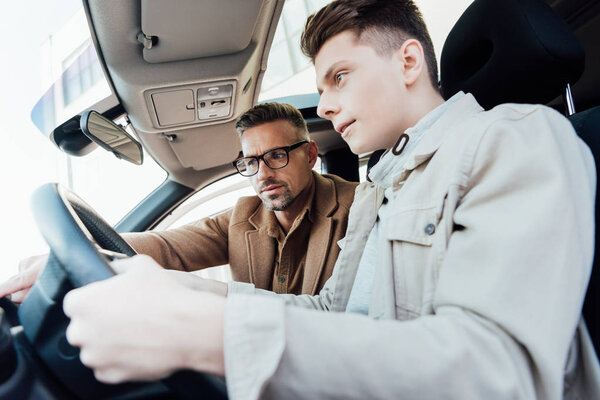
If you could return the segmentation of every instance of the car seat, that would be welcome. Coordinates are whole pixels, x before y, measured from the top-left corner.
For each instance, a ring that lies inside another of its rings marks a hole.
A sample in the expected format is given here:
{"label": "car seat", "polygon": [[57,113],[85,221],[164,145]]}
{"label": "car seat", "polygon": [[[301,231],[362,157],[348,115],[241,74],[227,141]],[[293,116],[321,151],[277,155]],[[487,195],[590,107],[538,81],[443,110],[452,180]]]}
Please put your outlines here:
{"label": "car seat", "polygon": [[[584,69],[585,54],[582,46],[568,25],[543,0],[475,0],[465,11],[449,34],[443,48],[440,66],[442,95],[447,99],[459,91],[470,92],[486,110],[502,103],[538,103],[545,104],[564,94],[566,109],[573,109],[569,86],[578,80]],[[583,308],[583,314],[597,354],[599,353],[600,338],[598,252],[596,252],[590,281]],[[574,128],[591,149],[598,167],[598,156],[600,152],[600,106],[569,117]],[[596,249],[600,248],[598,244],[598,232],[596,232]],[[598,215],[596,215],[596,230],[598,226]]]}

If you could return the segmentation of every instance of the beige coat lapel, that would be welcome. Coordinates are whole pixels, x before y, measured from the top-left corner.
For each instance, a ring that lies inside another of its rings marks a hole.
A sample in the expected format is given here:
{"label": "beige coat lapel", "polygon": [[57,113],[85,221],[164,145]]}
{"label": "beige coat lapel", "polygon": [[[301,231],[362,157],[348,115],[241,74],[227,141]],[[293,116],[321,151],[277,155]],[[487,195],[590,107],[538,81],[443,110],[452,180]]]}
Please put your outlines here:
{"label": "beige coat lapel", "polygon": [[258,288],[271,289],[271,283],[273,275],[273,263],[276,257],[276,241],[270,236],[268,231],[272,225],[269,220],[275,218],[274,214],[261,205],[254,214],[250,216],[249,221],[255,229],[245,232],[247,250],[250,281]]}
{"label": "beige coat lapel", "polygon": [[334,183],[330,180],[324,178],[317,174],[313,173],[315,186],[315,192],[312,205],[310,218],[313,224],[309,240],[307,251],[302,289],[303,293],[314,293],[319,283],[322,274],[330,246],[336,245],[332,243],[333,225],[333,215],[337,207],[337,195]]}
{"label": "beige coat lapel", "polygon": [[303,293],[314,293],[319,282],[324,266],[329,247],[332,245],[331,240],[333,228],[331,218],[319,218],[313,225],[307,251],[304,278],[302,288]]}

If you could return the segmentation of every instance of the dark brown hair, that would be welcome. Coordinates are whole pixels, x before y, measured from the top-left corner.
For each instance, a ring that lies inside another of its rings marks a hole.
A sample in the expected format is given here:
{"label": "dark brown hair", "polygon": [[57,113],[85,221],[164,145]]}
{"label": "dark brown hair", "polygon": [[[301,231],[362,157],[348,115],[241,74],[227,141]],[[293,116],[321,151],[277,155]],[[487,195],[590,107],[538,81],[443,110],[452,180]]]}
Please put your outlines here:
{"label": "dark brown hair", "polygon": [[369,43],[380,56],[388,55],[400,47],[408,39],[415,39],[419,41],[423,48],[430,78],[434,88],[438,88],[438,70],[433,45],[421,13],[412,0],[335,0],[314,14],[308,17],[301,39],[301,46],[303,53],[313,61],[324,43],[335,35],[348,30],[353,31],[356,35],[357,39]]}
{"label": "dark brown hair", "polygon": [[246,130],[266,123],[281,120],[287,121],[292,125],[297,128],[299,136],[309,140],[307,125],[302,115],[298,109],[291,105],[282,103],[262,103],[253,107],[244,113],[237,121],[235,126],[240,138]]}

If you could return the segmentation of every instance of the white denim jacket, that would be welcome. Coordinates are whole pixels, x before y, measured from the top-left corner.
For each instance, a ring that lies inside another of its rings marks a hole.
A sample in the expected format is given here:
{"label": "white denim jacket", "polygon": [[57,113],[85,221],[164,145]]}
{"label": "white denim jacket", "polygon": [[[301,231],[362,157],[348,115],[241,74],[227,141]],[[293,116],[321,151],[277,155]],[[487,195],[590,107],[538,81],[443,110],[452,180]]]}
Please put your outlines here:
{"label": "white denim jacket", "polygon": [[318,296],[277,295],[254,289],[252,284],[230,283],[225,318],[225,367],[230,399],[326,399],[516,399],[600,398],[600,369],[580,314],[592,263],[594,248],[594,204],[596,180],[592,155],[565,118],[545,106],[505,104],[485,113],[470,94],[462,95],[426,132],[410,156],[405,169],[393,178],[389,218],[381,222],[379,249],[369,316],[344,313],[361,255],[383,198],[383,189],[368,181],[358,186],[341,252],[332,276]]}

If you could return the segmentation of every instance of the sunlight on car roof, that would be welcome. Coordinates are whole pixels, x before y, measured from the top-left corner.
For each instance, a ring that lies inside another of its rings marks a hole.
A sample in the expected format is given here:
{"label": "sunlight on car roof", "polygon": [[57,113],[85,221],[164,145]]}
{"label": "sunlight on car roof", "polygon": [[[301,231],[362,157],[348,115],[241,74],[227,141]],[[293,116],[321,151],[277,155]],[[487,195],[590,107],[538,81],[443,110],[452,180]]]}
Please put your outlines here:
{"label": "sunlight on car roof", "polygon": [[[275,35],[270,52],[266,71],[262,83],[259,101],[300,94],[317,93],[314,68],[310,62],[302,53],[300,49],[300,37],[307,17],[329,3],[329,0],[286,0]],[[472,0],[455,0],[451,2],[416,0],[415,2],[422,12],[433,42],[438,62],[445,39],[453,25]]]}

